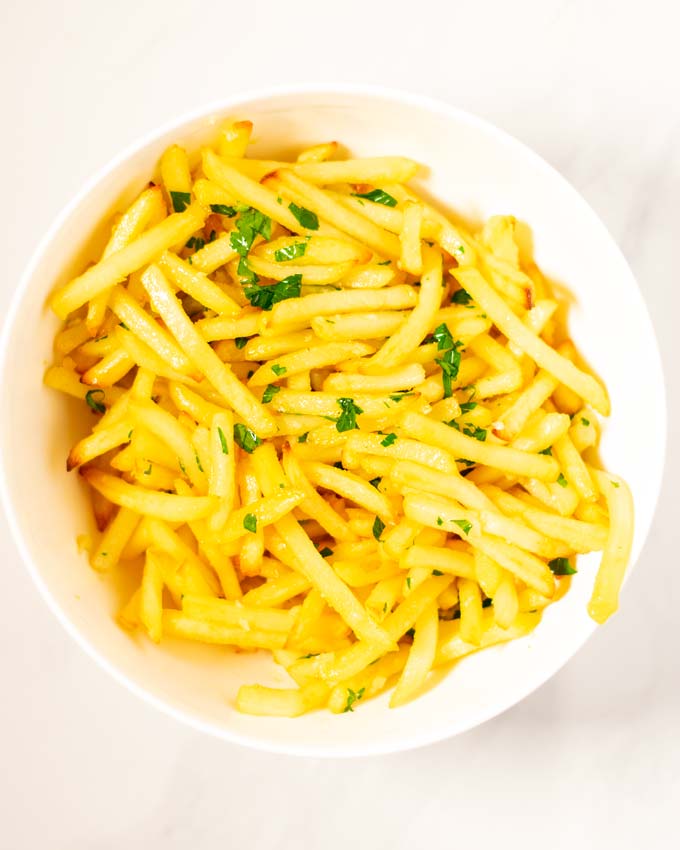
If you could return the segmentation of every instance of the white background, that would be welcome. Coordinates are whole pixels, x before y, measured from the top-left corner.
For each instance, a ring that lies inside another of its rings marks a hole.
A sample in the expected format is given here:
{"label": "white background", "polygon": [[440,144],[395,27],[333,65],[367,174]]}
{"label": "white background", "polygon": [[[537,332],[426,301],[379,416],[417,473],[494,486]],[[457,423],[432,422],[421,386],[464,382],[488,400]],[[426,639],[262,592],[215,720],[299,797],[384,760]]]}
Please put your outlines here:
{"label": "white background", "polygon": [[[510,712],[463,736],[413,753],[354,761],[318,761],[260,754],[204,737],[157,713],[114,683],[72,643],[37,596],[0,516],[0,658],[3,673],[0,694],[0,846],[15,849],[181,848],[403,848],[471,846],[478,848],[627,848],[671,846],[677,838],[676,812],[680,803],[680,716],[678,510],[680,456],[672,437],[678,426],[678,226],[680,222],[680,63],[676,41],[680,17],[668,0],[571,0],[360,2],[174,2],[170,0],[32,0],[4,0],[0,8],[0,74],[3,114],[0,153],[2,211],[0,303],[3,312],[29,255],[53,218],[89,175],[140,134],[186,110],[232,93],[273,84],[316,82],[376,83],[434,95],[489,119],[528,143],[564,174],[597,210],[623,249],[644,292],[658,333],[669,387],[670,439],[664,492],[648,545],[624,596],[620,613],[554,679]],[[631,375],[631,393],[645,375]]]}

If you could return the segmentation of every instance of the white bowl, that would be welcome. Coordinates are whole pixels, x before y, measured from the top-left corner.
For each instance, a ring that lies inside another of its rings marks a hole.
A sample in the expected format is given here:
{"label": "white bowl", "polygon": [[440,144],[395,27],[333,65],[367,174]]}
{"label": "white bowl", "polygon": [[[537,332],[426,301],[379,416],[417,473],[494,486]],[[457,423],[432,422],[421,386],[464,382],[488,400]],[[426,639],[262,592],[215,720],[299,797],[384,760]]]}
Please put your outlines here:
{"label": "white bowl", "polygon": [[19,550],[43,596],[66,629],[91,656],[128,688],[173,717],[219,737],[266,750],[313,756],[369,755],[416,747],[465,731],[513,705],[553,675],[595,630],[585,611],[598,556],[582,557],[569,594],[548,610],[531,637],[465,658],[423,696],[400,710],[388,710],[386,697],[360,705],[354,713],[337,716],[323,710],[294,720],[248,717],[235,712],[232,701],[240,683],[283,684],[286,678],[266,657],[232,654],[216,648],[181,644],[156,646],[121,630],[113,619],[122,602],[111,581],[94,572],[76,548],[75,536],[91,527],[90,512],[79,477],[64,470],[68,449],[90,424],[84,404],[66,399],[41,385],[58,322],[45,306],[47,294],[81,268],[94,241],[101,240],[109,214],[125,205],[150,177],[165,146],[175,141],[193,149],[212,136],[219,119],[234,114],[255,121],[254,157],[290,154],[311,143],[338,138],[357,155],[403,154],[426,164],[430,170],[417,182],[426,193],[476,221],[492,214],[511,213],[531,226],[538,265],[573,295],[568,321],[577,346],[609,386],[614,412],[604,431],[601,452],[604,463],[627,478],[636,499],[635,562],[648,532],[661,483],[666,427],[664,384],[654,332],[643,300],[621,252],[592,210],[565,180],[534,153],[503,132],[463,112],[425,98],[369,89],[305,90],[269,92],[231,99],[187,116],[142,139],[96,175],[63,212],[44,239],[19,286],[5,327],[0,368],[0,443],[4,507]]}

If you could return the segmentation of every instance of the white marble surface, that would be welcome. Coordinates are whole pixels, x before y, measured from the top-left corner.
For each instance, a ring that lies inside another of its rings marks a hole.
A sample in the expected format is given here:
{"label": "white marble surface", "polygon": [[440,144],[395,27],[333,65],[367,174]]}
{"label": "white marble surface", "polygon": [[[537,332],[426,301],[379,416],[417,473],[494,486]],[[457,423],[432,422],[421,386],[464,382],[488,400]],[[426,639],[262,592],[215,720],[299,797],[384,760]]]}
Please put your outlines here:
{"label": "white marble surface", "polygon": [[[39,599],[0,518],[3,599],[0,629],[3,682],[0,704],[0,845],[14,850],[241,847],[256,850],[293,847],[414,848],[430,845],[520,848],[626,848],[670,846],[674,840],[680,791],[680,687],[677,618],[680,590],[677,559],[680,456],[671,439],[665,487],[651,538],[625,594],[620,614],[554,679],[515,709],[458,739],[408,754],[349,762],[301,760],[252,752],[209,739],[163,717],[116,685],[71,642]],[[680,65],[676,42],[680,16],[668,0],[590,0],[457,3],[420,0],[415,5],[349,0],[331,7],[319,2],[184,3],[155,0],[6,2],[0,10],[3,130],[0,136],[2,202],[0,307],[4,308],[25,263],[48,223],[90,173],[137,136],[181,111],[245,88],[310,81],[377,83],[432,94],[488,118],[521,138],[562,171],[596,208],[625,252],[643,289],[659,335],[669,386],[671,433],[678,431],[677,251],[680,208],[680,110],[677,93]],[[643,375],[631,375],[632,392]]]}

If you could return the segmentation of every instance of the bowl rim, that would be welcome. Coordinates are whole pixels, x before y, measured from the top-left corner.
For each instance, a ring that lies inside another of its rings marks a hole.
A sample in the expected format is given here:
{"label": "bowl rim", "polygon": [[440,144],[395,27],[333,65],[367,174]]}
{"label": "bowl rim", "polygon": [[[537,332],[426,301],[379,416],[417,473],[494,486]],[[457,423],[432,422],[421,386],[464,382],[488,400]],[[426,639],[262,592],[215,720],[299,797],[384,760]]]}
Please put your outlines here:
{"label": "bowl rim", "polygon": [[[626,571],[626,582],[644,552],[662,491],[668,431],[666,380],[655,327],[640,287],[619,245],[588,202],[559,171],[529,146],[493,123],[436,97],[379,85],[315,83],[311,84],[269,86],[242,92],[205,103],[149,129],[95,170],[57,215],[33,250],[9,304],[0,335],[0,380],[7,369],[10,337],[22,302],[44,254],[63,225],[96,186],[120,165],[164,135],[202,118],[244,106],[253,101],[311,95],[347,96],[368,99],[373,98],[423,110],[476,127],[530,160],[579,201],[589,218],[589,226],[600,231],[627,270],[635,284],[653,336],[653,347],[659,373],[661,393],[659,401],[661,447],[658,455],[661,471],[648,526],[639,540],[639,555]],[[80,648],[116,681],[149,705],[188,727],[226,741],[260,751],[306,757],[326,757],[339,758],[381,755],[411,750],[445,740],[475,728],[512,708],[554,676],[575,656],[596,630],[597,624],[591,621],[580,640],[557,665],[502,701],[491,703],[470,722],[444,725],[404,736],[398,741],[344,747],[341,752],[330,746],[291,745],[240,733],[201,719],[150,692],[131,678],[91,644],[61,608],[41,574],[25,543],[20,528],[4,466],[4,450],[0,444],[0,498],[12,539],[31,578],[48,607],[62,626]]]}

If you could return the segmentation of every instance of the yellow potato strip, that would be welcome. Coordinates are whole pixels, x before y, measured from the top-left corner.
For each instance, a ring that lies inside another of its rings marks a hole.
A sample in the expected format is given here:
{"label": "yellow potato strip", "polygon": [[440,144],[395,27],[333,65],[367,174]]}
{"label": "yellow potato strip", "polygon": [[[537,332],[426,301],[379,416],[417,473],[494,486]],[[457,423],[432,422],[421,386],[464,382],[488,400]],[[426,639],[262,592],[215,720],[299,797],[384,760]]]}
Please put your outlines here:
{"label": "yellow potato strip", "polygon": [[239,305],[203,273],[194,269],[192,264],[187,263],[173,253],[165,251],[158,259],[158,266],[179,289],[189,295],[201,304],[219,314],[237,315],[240,311]]}
{"label": "yellow potato strip", "polygon": [[128,484],[117,477],[102,472],[93,468],[87,468],[82,473],[87,483],[113,503],[150,516],[169,521],[186,521],[206,516],[215,507],[213,498],[195,496],[183,497],[170,494],[153,492],[143,487]]}
{"label": "yellow potato strip", "polygon": [[338,362],[354,357],[362,357],[373,353],[375,349],[366,343],[358,342],[349,342],[345,343],[331,343],[321,344],[277,357],[276,359],[262,365],[252,376],[248,382],[248,386],[255,387],[278,381],[284,376],[289,376],[314,369],[332,366]]}
{"label": "yellow potato strip", "polygon": [[537,478],[548,482],[557,480],[559,469],[557,462],[551,456],[535,455],[509,447],[481,442],[441,423],[436,422],[416,413],[406,413],[402,420],[402,426],[405,431],[432,445],[438,446],[458,457],[462,457],[511,473]]}
{"label": "yellow potato strip", "polygon": [[412,351],[421,343],[429,331],[441,302],[442,292],[442,261],[440,252],[428,248],[425,252],[425,261],[417,305],[405,322],[372,358],[371,365],[383,368],[393,367],[407,359]]}
{"label": "yellow potato strip", "polygon": [[150,266],[143,276],[143,283],[149,294],[153,304],[180,345],[230,407],[255,429],[260,436],[264,437],[273,435],[277,428],[270,414],[222,361],[198,332],[184,311],[158,267]]}
{"label": "yellow potato strip", "polygon": [[412,286],[398,285],[387,289],[375,290],[359,290],[314,294],[295,299],[280,302],[274,305],[268,322],[273,326],[304,322],[308,322],[315,317],[326,314],[381,310],[397,310],[416,306],[417,300],[416,290]]}
{"label": "yellow potato strip", "polygon": [[197,204],[193,204],[183,212],[171,215],[144,233],[137,239],[98,263],[60,289],[52,296],[51,305],[56,314],[63,319],[71,312],[95,296],[123,280],[129,275],[151,261],[161,252],[180,242],[185,241],[191,234],[202,226],[207,214],[204,208]]}
{"label": "yellow potato strip", "polygon": [[476,269],[460,268],[455,270],[455,276],[478,304],[489,316],[502,333],[535,361],[538,365],[587,401],[601,414],[608,415],[610,411],[610,403],[605,390],[596,379],[580,370],[537,336],[522,322],[493,290]]}

